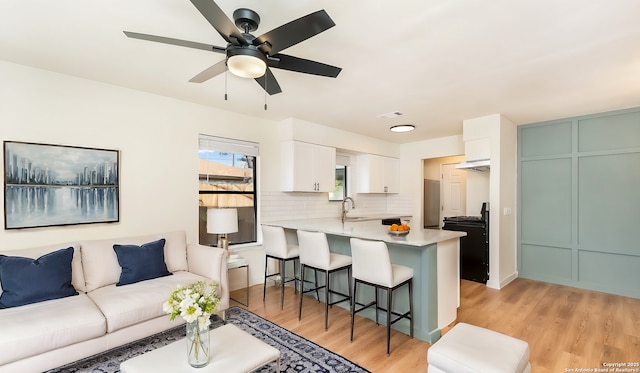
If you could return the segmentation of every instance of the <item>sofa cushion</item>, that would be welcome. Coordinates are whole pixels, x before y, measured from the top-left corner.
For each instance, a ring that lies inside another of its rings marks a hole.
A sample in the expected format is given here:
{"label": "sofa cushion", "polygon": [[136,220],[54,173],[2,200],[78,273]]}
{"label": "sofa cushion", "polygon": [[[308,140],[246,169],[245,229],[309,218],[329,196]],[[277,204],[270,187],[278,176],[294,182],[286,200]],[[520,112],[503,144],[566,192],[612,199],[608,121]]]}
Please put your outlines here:
{"label": "sofa cushion", "polygon": [[142,281],[172,275],[168,272],[164,257],[164,251],[165,239],[160,240],[147,243],[140,246],[136,245],[114,245],[113,248],[116,253],[121,269],[120,279],[116,286],[126,285]]}
{"label": "sofa cushion", "polygon": [[81,242],[82,257],[82,263],[86,284],[86,291],[89,292],[104,286],[108,286],[117,283],[119,280],[121,270],[116,253],[113,249],[113,245],[117,244],[122,245],[141,245],[153,241],[162,239],[166,239],[164,250],[165,263],[169,272],[183,271],[187,271],[186,244],[186,235],[184,231],[177,231],[167,233],[99,240],[90,240]]}
{"label": "sofa cushion", "polygon": [[[84,292],[86,291],[82,263],[80,245],[76,242],[74,243],[58,244],[22,249],[2,251],[2,254],[9,256],[18,256],[30,258],[37,258],[43,255],[60,249],[61,248],[72,247],[74,250],[72,262],[72,284],[77,291]],[[2,286],[0,282],[0,294],[2,291]]]}
{"label": "sofa cushion", "polygon": [[160,277],[149,281],[143,281],[129,285],[118,287],[114,284],[97,289],[88,294],[105,316],[107,320],[107,329],[109,333],[126,327],[158,317],[170,317],[162,310],[162,305],[168,299],[171,292],[179,285],[186,285],[190,283],[208,279],[191,273],[182,271],[175,272],[173,276]]}
{"label": "sofa cushion", "polygon": [[0,297],[0,309],[20,306],[33,303],[72,296],[79,295],[71,283],[72,275],[72,261],[74,250],[71,246],[44,255],[36,259],[17,256],[0,255],[0,282],[3,286],[3,291]]}
{"label": "sofa cushion", "polygon": [[43,353],[58,348],[67,346],[104,335],[106,331],[106,320],[92,301],[84,293],[77,296],[47,301],[6,309],[0,310],[0,366],[7,363]]}

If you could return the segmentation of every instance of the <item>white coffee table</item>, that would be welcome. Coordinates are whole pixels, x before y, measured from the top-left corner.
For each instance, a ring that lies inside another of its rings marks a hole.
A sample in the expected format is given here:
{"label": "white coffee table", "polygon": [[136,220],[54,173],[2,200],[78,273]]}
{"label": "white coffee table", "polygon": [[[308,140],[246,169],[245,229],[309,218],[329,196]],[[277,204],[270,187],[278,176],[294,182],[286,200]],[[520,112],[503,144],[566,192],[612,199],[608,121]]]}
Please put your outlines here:
{"label": "white coffee table", "polygon": [[211,373],[215,372],[236,373],[246,373],[251,372],[271,362],[277,361],[277,372],[280,372],[280,351],[231,324],[226,325],[210,330],[211,356],[209,364],[201,368],[192,368],[187,361],[187,348],[185,339],[173,343],[120,363],[120,369],[122,373],[151,373],[162,372],[173,373],[190,372]]}

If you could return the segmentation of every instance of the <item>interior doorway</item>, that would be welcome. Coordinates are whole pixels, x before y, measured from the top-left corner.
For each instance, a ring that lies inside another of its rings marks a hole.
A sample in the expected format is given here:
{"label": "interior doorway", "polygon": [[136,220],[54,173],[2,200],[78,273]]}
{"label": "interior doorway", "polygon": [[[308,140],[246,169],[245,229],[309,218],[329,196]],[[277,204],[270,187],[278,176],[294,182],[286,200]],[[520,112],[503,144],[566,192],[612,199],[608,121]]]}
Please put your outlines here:
{"label": "interior doorway", "polygon": [[428,159],[423,159],[423,227],[433,229],[441,229],[444,216],[455,216],[464,215],[466,210],[466,171],[455,169],[456,164],[464,161],[464,156],[453,156]]}
{"label": "interior doorway", "polygon": [[441,165],[442,204],[440,218],[441,222],[445,217],[456,216],[461,216],[465,215],[466,207],[466,171],[455,168],[456,164],[449,163]]}

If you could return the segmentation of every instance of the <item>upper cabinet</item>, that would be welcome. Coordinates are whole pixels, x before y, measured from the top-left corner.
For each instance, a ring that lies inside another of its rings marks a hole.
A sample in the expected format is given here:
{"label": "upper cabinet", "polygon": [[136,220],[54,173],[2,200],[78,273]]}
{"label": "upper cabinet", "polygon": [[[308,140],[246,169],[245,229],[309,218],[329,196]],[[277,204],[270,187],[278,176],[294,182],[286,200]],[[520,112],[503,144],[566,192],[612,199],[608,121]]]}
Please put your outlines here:
{"label": "upper cabinet", "polygon": [[469,140],[465,141],[465,159],[467,162],[471,161],[486,160],[490,159],[490,142],[489,138],[482,138],[478,139]]}
{"label": "upper cabinet", "polygon": [[399,167],[399,159],[368,154],[357,155],[358,193],[398,193]]}
{"label": "upper cabinet", "polygon": [[297,141],[290,140],[281,143],[281,166],[282,173],[281,178],[283,191],[312,192],[330,192],[335,190],[336,149],[329,147]]}

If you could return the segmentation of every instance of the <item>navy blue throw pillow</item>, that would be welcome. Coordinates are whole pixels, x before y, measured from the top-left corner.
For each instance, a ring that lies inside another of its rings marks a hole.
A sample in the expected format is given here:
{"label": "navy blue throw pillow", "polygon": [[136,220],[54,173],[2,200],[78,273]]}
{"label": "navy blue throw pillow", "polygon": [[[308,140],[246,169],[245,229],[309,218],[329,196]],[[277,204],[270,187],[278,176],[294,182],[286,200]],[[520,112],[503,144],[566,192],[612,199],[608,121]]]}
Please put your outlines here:
{"label": "navy blue throw pillow", "polygon": [[0,309],[20,306],[43,301],[79,295],[71,283],[72,277],[72,268],[71,264],[74,251],[73,246],[46,254],[36,259],[14,256],[0,255],[0,282],[2,286],[2,294],[0,298]]}
{"label": "navy blue throw pillow", "polygon": [[121,269],[121,273],[119,281],[115,286],[120,286],[134,283],[146,280],[172,275],[167,269],[164,257],[164,252],[165,238],[160,240],[144,244],[140,246],[134,245],[114,245],[113,247],[116,253]]}

